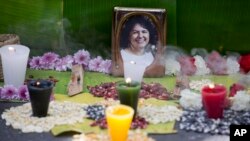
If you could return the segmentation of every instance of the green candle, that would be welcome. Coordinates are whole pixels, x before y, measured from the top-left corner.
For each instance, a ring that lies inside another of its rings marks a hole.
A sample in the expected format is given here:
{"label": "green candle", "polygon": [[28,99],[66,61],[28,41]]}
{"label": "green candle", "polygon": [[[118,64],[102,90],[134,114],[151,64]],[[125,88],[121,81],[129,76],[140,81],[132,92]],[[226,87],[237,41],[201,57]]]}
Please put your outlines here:
{"label": "green candle", "polygon": [[116,83],[116,91],[117,89],[119,99],[121,104],[127,105],[133,108],[135,112],[134,115],[136,115],[136,113],[138,102],[139,94],[141,87],[140,83],[133,81],[128,82],[120,81]]}

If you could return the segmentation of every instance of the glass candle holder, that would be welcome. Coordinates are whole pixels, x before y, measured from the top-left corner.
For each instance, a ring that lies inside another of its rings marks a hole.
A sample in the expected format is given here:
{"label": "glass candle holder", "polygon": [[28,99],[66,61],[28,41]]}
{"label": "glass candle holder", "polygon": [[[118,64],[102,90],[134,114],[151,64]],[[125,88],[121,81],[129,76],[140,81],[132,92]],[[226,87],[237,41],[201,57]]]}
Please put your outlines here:
{"label": "glass candle holder", "polygon": [[218,119],[219,118],[223,118],[223,113],[225,100],[227,91],[225,86],[217,84],[213,85],[208,85],[203,87],[201,91],[202,93],[202,100],[204,107],[205,110],[207,114],[208,118]]}
{"label": "glass candle holder", "polygon": [[107,108],[105,114],[106,112],[106,117],[107,121],[108,129],[111,141],[125,141],[127,140],[129,128],[130,128],[134,113],[134,111],[130,106],[122,105],[115,105]]}
{"label": "glass candle holder", "polygon": [[54,86],[54,84],[52,81],[48,80],[32,80],[27,83],[30,99],[32,110],[33,116],[39,117],[43,117],[47,116],[50,99],[51,94]]}
{"label": "glass candle holder", "polygon": [[145,71],[145,66],[138,64],[137,65],[135,61],[131,61],[129,62],[124,62],[124,79],[127,80],[125,79],[130,78],[134,81],[136,81],[140,83],[142,82],[144,73]]}
{"label": "glass candle holder", "polygon": [[30,50],[28,47],[21,45],[7,45],[0,48],[0,52],[2,61],[2,66],[3,70],[4,80],[5,85],[12,85],[16,87],[18,87],[24,84],[25,77],[28,59],[29,54]]}
{"label": "glass candle holder", "polygon": [[133,108],[135,112],[134,116],[136,115],[138,102],[140,90],[141,88],[141,83],[134,81],[128,82],[122,81],[120,81],[116,83],[116,89],[118,93],[118,97],[119,99],[121,104],[127,105]]}

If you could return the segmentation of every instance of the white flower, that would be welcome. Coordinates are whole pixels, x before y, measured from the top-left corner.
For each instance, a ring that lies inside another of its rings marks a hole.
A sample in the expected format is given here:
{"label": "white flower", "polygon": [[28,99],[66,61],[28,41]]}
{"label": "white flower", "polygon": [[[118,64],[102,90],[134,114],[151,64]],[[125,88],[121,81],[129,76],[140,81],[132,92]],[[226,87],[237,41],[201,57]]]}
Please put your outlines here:
{"label": "white flower", "polygon": [[76,123],[83,122],[84,118],[87,116],[85,110],[82,110],[88,105],[70,102],[63,102],[51,101],[49,105],[48,116],[41,118],[31,116],[32,114],[31,103],[26,103],[20,106],[12,107],[9,109],[3,112],[1,117],[6,120],[6,125],[11,125],[15,129],[19,129],[23,132],[25,133],[32,132],[39,132],[37,133],[45,132],[49,132],[54,126],[66,124],[72,124]]}
{"label": "white flower", "polygon": [[168,106],[157,107],[159,106],[145,105],[147,106],[140,107],[138,110],[138,115],[144,118],[148,121],[153,124],[165,123],[170,121],[179,120],[182,114],[182,110],[178,109],[176,106],[166,105]]}
{"label": "white flower", "polygon": [[182,90],[180,94],[181,94],[181,97],[179,101],[181,106],[185,109],[192,110],[200,110],[202,107],[202,102],[201,95],[197,93],[193,92],[189,89],[186,89]]}
{"label": "white flower", "polygon": [[245,111],[250,110],[250,95],[245,91],[238,91],[234,97],[233,104],[231,107],[232,110],[239,111],[243,111],[241,110]]}
{"label": "white flower", "polygon": [[215,82],[213,82],[209,79],[203,79],[201,80],[191,80],[191,82],[189,84],[190,89],[193,90],[197,91],[201,91],[201,90],[204,86],[209,84],[213,84]]}
{"label": "white flower", "polygon": [[230,74],[234,74],[239,72],[240,68],[240,66],[237,60],[235,60],[237,59],[233,57],[229,57],[228,59],[227,57],[227,65],[226,63],[227,67],[227,73]]}
{"label": "white flower", "polygon": [[198,75],[202,75],[209,74],[210,73],[210,69],[206,66],[206,64],[204,60],[201,56],[197,55],[195,57],[194,55],[195,61],[194,63],[197,69],[195,74]]}
{"label": "white flower", "polygon": [[167,62],[165,62],[165,66],[166,70],[165,68],[165,74],[168,75],[173,75],[174,73],[174,75],[178,72],[180,72],[181,67],[178,61],[174,59],[169,58],[169,59],[164,60]]}

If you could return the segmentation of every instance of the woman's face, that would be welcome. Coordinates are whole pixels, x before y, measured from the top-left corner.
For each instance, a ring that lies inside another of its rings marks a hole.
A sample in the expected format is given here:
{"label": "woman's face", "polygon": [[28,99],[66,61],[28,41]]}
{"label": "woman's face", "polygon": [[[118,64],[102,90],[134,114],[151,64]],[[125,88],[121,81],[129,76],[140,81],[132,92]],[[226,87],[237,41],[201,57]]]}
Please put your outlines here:
{"label": "woman's face", "polygon": [[140,25],[141,24],[136,24],[133,28],[130,33],[130,42],[133,48],[138,49],[142,49],[149,43],[150,35],[149,31],[145,28]]}

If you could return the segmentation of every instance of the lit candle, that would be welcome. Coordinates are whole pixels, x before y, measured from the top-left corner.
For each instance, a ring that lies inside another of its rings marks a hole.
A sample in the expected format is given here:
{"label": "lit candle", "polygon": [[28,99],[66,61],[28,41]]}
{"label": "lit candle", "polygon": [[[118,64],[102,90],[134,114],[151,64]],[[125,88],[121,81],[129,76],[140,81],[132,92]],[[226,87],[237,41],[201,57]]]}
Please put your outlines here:
{"label": "lit candle", "polygon": [[106,109],[105,113],[107,121],[109,136],[110,134],[110,140],[113,141],[127,141],[128,132],[131,125],[132,119],[134,114],[134,110],[129,106],[123,105],[113,105],[115,106],[110,106]]}
{"label": "lit candle", "polygon": [[207,114],[208,118],[212,118],[216,119],[219,118],[223,118],[224,103],[225,101],[227,91],[225,86],[217,84],[211,84],[203,87],[201,93],[202,91],[202,99],[205,110]]}
{"label": "lit candle", "polygon": [[134,81],[136,81],[140,83],[142,82],[140,81],[142,81],[145,69],[145,66],[138,64],[134,61],[130,61],[128,62],[124,62],[124,77],[125,79],[130,78]]}
{"label": "lit candle", "polygon": [[131,81],[131,78],[127,78],[126,81],[127,82],[121,81],[117,82],[116,85],[116,89],[118,93],[118,97],[119,99],[121,104],[127,105],[133,108],[135,112],[135,114],[136,114],[138,102],[139,94],[141,87],[140,83],[139,83],[135,81]]}
{"label": "lit candle", "polygon": [[5,85],[12,85],[16,87],[23,85],[25,78],[27,63],[30,50],[28,47],[21,45],[7,45],[0,48],[0,52],[2,61],[2,66],[3,70],[4,80]]}
{"label": "lit candle", "polygon": [[41,117],[45,117],[47,115],[49,104],[50,99],[50,95],[51,95],[54,84],[52,81],[48,80],[31,80],[30,82],[29,80],[27,84],[30,97],[31,104],[32,108],[33,116]]}
{"label": "lit candle", "polygon": [[132,82],[131,78],[127,78],[125,81],[128,86],[130,86],[131,82]]}
{"label": "lit candle", "polygon": [[14,47],[10,46],[9,48],[8,46],[8,49],[10,53],[14,53],[16,51]]}

